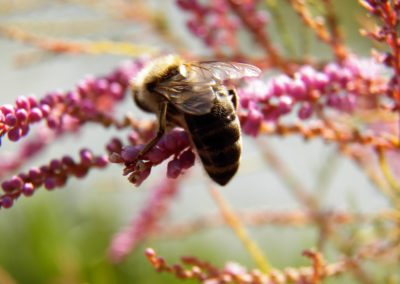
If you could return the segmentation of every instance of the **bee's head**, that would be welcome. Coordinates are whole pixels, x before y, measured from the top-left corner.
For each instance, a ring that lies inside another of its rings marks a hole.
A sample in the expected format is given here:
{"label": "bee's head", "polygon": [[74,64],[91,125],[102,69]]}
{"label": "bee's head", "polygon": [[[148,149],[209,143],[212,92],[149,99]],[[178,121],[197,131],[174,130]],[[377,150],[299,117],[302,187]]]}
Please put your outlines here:
{"label": "bee's head", "polygon": [[133,98],[138,97],[141,91],[141,88],[137,83],[135,79],[132,79],[130,82],[130,87],[131,93]]}
{"label": "bee's head", "polygon": [[146,86],[146,81],[144,76],[139,73],[138,76],[137,76],[130,81],[130,88],[132,93],[132,97],[138,107],[147,112],[152,112],[152,110],[150,109],[148,101],[150,97],[150,94]]}
{"label": "bee's head", "polygon": [[144,89],[141,87],[131,83],[132,97],[136,105],[143,110],[147,112],[152,112],[152,110],[151,110],[146,102],[148,98],[149,93]]}
{"label": "bee's head", "polygon": [[132,93],[133,98],[138,106],[148,111],[150,103],[148,103],[154,95],[154,89],[160,81],[167,80],[170,76],[174,76],[178,71],[178,67],[183,64],[183,59],[176,55],[169,55],[157,58],[149,62],[130,82],[130,86]]}

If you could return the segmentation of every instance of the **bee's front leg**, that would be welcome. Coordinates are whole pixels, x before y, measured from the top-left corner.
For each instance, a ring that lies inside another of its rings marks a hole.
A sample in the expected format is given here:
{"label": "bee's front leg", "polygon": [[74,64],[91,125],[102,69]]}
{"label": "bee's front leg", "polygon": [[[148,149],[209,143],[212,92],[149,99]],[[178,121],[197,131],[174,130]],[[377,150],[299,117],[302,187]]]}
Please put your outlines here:
{"label": "bee's front leg", "polygon": [[158,117],[158,130],[156,135],[152,140],[148,142],[142,150],[141,150],[136,159],[136,161],[138,161],[152,149],[164,135],[166,127],[166,116],[168,104],[168,102],[162,102],[160,109],[160,111]]}

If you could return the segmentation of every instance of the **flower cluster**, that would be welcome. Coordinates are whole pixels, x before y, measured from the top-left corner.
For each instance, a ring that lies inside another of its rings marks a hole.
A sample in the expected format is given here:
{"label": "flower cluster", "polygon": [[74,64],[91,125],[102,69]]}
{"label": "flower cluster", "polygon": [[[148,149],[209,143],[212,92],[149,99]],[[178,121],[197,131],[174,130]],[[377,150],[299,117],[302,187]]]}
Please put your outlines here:
{"label": "flower cluster", "polygon": [[32,96],[26,97],[22,96],[17,99],[14,105],[4,105],[0,107],[0,137],[7,134],[10,141],[17,141],[29,132],[31,124],[44,120],[46,121],[48,127],[56,131],[71,130],[76,130],[82,124],[86,122],[95,122],[107,126],[111,124],[113,120],[111,115],[115,104],[123,99],[130,79],[135,75],[142,66],[144,62],[141,60],[137,60],[125,64],[107,76],[96,78],[90,76],[79,82],[75,89],[67,92],[59,91],[50,92],[39,100]]}
{"label": "flower cluster", "polygon": [[[320,72],[309,66],[302,67],[291,77],[281,75],[271,79],[266,83],[261,80],[248,81],[245,87],[239,89],[241,110],[240,117],[244,133],[254,136],[258,135],[262,121],[277,122],[280,117],[291,112],[296,104],[300,105],[298,112],[298,117],[303,120],[311,117],[315,108],[322,105],[343,112],[351,112],[355,107],[358,99],[367,95],[371,97],[375,94],[385,93],[386,81],[375,81],[375,76],[381,72],[380,66],[366,60],[361,60],[351,57],[341,65],[330,63]],[[35,155],[47,144],[46,135],[51,141],[58,135],[66,131],[75,131],[82,124],[89,121],[99,123],[107,127],[111,124],[119,125],[113,117],[110,111],[116,103],[122,99],[129,81],[143,64],[143,60],[138,61],[125,65],[109,75],[97,79],[89,77],[80,82],[75,91],[65,93],[55,92],[47,95],[42,99],[38,101],[32,97],[18,99],[15,107],[7,106],[1,108],[11,111],[5,117],[14,117],[14,114],[27,112],[39,114],[37,110],[51,108],[46,114],[39,117],[37,121],[45,119],[50,129],[55,129],[56,136],[48,132],[24,146],[25,151],[20,151],[19,155],[10,160],[4,159],[0,165],[5,173],[18,169],[25,159]],[[124,165],[123,173],[128,176],[128,180],[137,186],[141,184],[150,174],[152,167],[157,165],[172,157],[167,166],[167,177],[176,178],[194,164],[195,156],[191,147],[188,135],[185,131],[175,130],[163,136],[156,145],[143,155],[139,157],[144,145],[154,134],[154,125],[143,132],[133,131],[129,139],[130,145],[123,146],[121,140],[113,138],[107,146],[110,162]],[[21,125],[28,128],[32,120],[24,120],[16,119],[15,129],[22,129]],[[14,133],[8,124],[3,124],[3,129],[8,133]],[[7,193],[21,188],[13,187],[10,191],[7,180],[5,186]],[[64,182],[57,182],[54,186],[62,186]],[[46,182],[34,184],[35,188]]]}
{"label": "flower cluster", "polygon": [[19,148],[18,151],[1,156],[0,169],[0,178],[3,178],[12,173],[16,171],[22,166],[29,160],[35,157],[50,143],[60,134],[50,130],[46,127],[42,127],[37,130],[35,134],[30,136]]}
{"label": "flower cluster", "polygon": [[[231,13],[228,1],[223,0],[211,1],[207,4],[197,0],[177,0],[177,5],[183,10],[189,13],[189,18],[186,23],[189,31],[196,37],[202,40],[206,46],[214,50],[218,54],[227,53],[227,51],[238,53],[239,44],[237,40],[237,35],[240,25],[240,20]],[[256,1],[248,1],[242,5],[245,13],[250,13],[254,16],[253,19],[255,25],[260,26],[264,26],[267,20],[266,15],[256,9]]]}
{"label": "flower cluster", "polygon": [[[17,170],[30,159],[37,155],[51,142],[65,133],[77,131],[86,122],[100,123],[106,127],[113,123],[118,127],[119,125],[112,115],[114,106],[124,98],[129,81],[141,68],[145,61],[140,60],[127,62],[108,75],[97,78],[88,77],[79,82],[75,90],[67,92],[57,91],[49,93],[39,100],[33,96],[19,97],[14,105],[4,105],[0,107],[0,135],[7,135],[10,141],[17,141],[23,136],[27,134],[32,124],[44,120],[47,126],[40,125],[35,136],[31,135],[30,139],[26,141],[14,155],[2,157],[0,162],[1,176],[5,175]],[[74,162],[71,157],[66,156],[61,159],[54,159],[49,164],[30,169],[27,173],[22,173],[2,182],[2,187],[4,194],[0,198],[0,207],[9,208],[20,195],[30,196],[38,187],[43,186],[50,190],[64,185],[70,176],[83,177],[92,168],[102,168],[108,163],[105,155],[95,156],[87,149],[80,152],[81,162]]]}
{"label": "flower cluster", "polygon": [[388,90],[388,95],[396,101],[396,108],[400,108],[400,34],[399,30],[400,26],[400,1],[397,0],[391,1],[363,0],[359,3],[365,8],[375,17],[380,20],[380,24],[376,27],[374,31],[369,31],[363,30],[364,35],[366,35],[380,43],[384,43],[388,46],[390,50],[380,56],[382,62],[393,70],[393,75],[390,81]]}
{"label": "flower cluster", "polygon": [[286,268],[284,271],[274,270],[268,273],[263,272],[257,269],[250,270],[235,262],[227,262],[223,268],[216,267],[210,263],[200,260],[195,257],[181,257],[182,264],[169,265],[165,259],[159,256],[152,248],[147,248],[145,253],[151,265],[159,272],[164,272],[169,273],[180,279],[195,279],[202,283],[226,283],[249,284],[269,283],[274,284],[293,283],[316,284],[325,278],[342,274],[343,272],[353,269],[350,262],[343,261],[331,264],[326,264],[324,260],[320,254],[314,251],[307,250],[302,254],[309,258],[313,263],[311,267],[291,268]]}
{"label": "flower cluster", "polygon": [[266,83],[261,80],[250,81],[247,86],[239,90],[240,103],[243,111],[241,118],[244,132],[253,136],[258,135],[262,121],[268,121],[274,123],[298,106],[297,116],[302,120],[310,119],[314,112],[322,109],[331,108],[341,112],[352,112],[356,106],[360,106],[359,101],[366,100],[376,100],[378,94],[386,94],[387,80],[375,80],[376,75],[381,73],[382,67],[370,60],[351,57],[341,65],[334,63],[329,63],[320,72],[309,66],[302,67],[291,77],[284,75],[280,75],[271,79]]}
{"label": "flower cluster", "polygon": [[4,194],[0,196],[0,208],[10,208],[16,199],[22,195],[27,196],[31,196],[39,187],[44,186],[48,191],[65,185],[69,177],[74,176],[78,178],[83,178],[91,168],[104,168],[108,162],[106,156],[94,156],[89,149],[84,149],[79,152],[80,158],[78,162],[74,161],[72,157],[66,156],[60,159],[53,159],[46,165],[29,169],[29,171],[25,173],[21,173],[5,181],[1,184]]}
{"label": "flower cluster", "polygon": [[173,156],[172,160],[168,162],[167,171],[167,176],[170,178],[176,178],[185,170],[193,166],[195,160],[195,156],[191,148],[188,135],[185,131],[177,129],[163,136],[157,144],[141,157],[138,156],[144,148],[144,144],[137,144],[137,139],[131,139],[132,145],[123,146],[122,142],[118,139],[114,139],[106,146],[110,156],[110,162],[114,163],[125,164],[124,175],[128,175],[128,180],[132,183],[138,186],[148,177],[151,171],[152,167],[157,165]]}
{"label": "flower cluster", "polygon": [[177,0],[177,3],[180,8],[191,13],[190,17],[187,21],[187,28],[191,31],[194,36],[202,40],[209,48],[217,49],[221,46],[236,46],[236,37],[234,36],[238,27],[238,22],[234,18],[229,16],[229,8],[225,1],[221,0],[213,1],[208,4],[203,4],[199,1],[195,0]]}

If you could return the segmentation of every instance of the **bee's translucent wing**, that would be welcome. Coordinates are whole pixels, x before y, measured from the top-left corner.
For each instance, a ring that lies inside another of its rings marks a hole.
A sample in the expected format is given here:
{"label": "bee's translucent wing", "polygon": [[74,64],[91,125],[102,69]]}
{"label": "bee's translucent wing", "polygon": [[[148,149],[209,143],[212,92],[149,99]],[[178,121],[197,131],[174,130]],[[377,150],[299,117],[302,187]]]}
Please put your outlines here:
{"label": "bee's translucent wing", "polygon": [[257,77],[261,74],[261,70],[256,66],[244,63],[232,62],[205,61],[207,62],[200,62],[197,67],[206,70],[207,70],[214,79],[219,81],[230,80],[234,80],[246,77]]}
{"label": "bee's translucent wing", "polygon": [[214,91],[215,81],[210,74],[207,74],[197,68],[193,69],[184,65],[182,65],[179,73],[163,81],[158,83],[154,90],[162,95],[181,111],[190,114],[199,115],[209,113],[214,104],[215,95]]}
{"label": "bee's translucent wing", "polygon": [[251,77],[258,76],[261,71],[256,67],[248,64],[240,63],[210,62],[200,62],[181,65],[179,69],[179,73],[157,84],[155,91],[161,94],[174,104],[177,108],[186,113],[197,115],[205,114],[211,111],[214,104],[215,92],[220,86],[224,80],[231,79],[239,79],[245,77]]}

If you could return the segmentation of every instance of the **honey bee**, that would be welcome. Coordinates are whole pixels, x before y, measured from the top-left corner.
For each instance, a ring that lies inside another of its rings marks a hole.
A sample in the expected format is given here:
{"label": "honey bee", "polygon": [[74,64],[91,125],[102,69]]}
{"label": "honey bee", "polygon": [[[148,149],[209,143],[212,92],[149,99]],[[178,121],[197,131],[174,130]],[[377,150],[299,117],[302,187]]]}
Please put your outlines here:
{"label": "honey bee", "polygon": [[170,55],[154,60],[143,69],[131,83],[132,92],[134,100],[138,106],[145,111],[155,113],[158,118],[158,131],[156,136],[145,145],[139,156],[145,155],[152,147],[156,145],[167,129],[177,126],[184,128],[190,135],[190,139],[196,150],[208,175],[217,183],[221,185],[226,185],[238,170],[241,154],[241,134],[239,120],[236,113],[238,100],[235,88],[229,88],[224,85],[224,80],[235,80],[245,77],[252,77],[259,76],[261,70],[255,66],[243,63],[210,61],[198,62],[185,62],[180,56]]}

